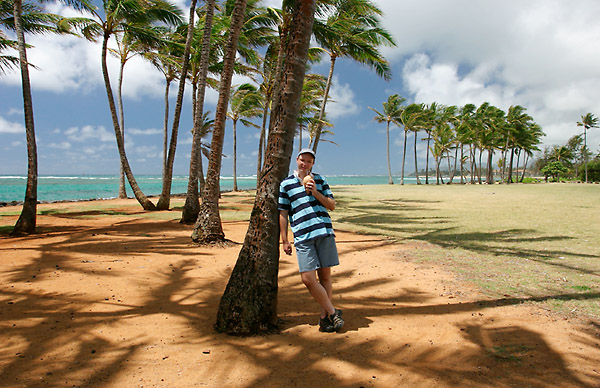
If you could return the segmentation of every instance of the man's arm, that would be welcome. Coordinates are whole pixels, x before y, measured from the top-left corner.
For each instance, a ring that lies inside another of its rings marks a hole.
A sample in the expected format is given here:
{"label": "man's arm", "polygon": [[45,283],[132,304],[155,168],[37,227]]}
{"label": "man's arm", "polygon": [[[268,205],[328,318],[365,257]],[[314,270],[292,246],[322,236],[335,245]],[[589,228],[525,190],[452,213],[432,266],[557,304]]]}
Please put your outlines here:
{"label": "man's arm", "polygon": [[279,210],[279,218],[280,234],[282,242],[284,252],[288,255],[292,255],[292,247],[290,242],[288,238],[288,210]]}
{"label": "man's arm", "polygon": [[309,190],[312,196],[323,205],[326,209],[331,211],[335,210],[335,202],[334,198],[328,197],[324,195],[320,192],[317,190],[316,185],[314,182],[315,181],[311,181],[307,183],[305,187]]}

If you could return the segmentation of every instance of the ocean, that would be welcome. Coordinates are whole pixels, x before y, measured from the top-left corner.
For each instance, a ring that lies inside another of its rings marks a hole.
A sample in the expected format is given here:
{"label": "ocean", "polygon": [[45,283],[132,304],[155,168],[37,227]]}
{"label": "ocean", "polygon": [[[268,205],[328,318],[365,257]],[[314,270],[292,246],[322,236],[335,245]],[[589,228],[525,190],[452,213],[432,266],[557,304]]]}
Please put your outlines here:
{"label": "ocean", "polygon": [[[118,192],[118,176],[112,175],[95,175],[91,176],[38,176],[38,200],[44,202],[50,202],[66,200],[76,201],[81,200],[117,198]],[[26,187],[26,176],[0,176],[0,202],[23,201]],[[388,176],[382,176],[333,175],[326,177],[331,186],[340,185],[363,185],[388,184]],[[162,178],[158,176],[136,176],[136,181],[146,196],[159,195],[162,189]],[[171,194],[184,194],[187,192],[188,176],[173,176]],[[241,176],[237,178],[238,189],[242,190],[256,188],[256,176]],[[233,177],[220,177],[221,191],[230,191],[233,187]],[[415,184],[417,179],[413,177],[405,177],[405,184]],[[133,194],[127,183],[127,193],[130,198]],[[399,184],[399,177],[394,177],[394,182]]]}

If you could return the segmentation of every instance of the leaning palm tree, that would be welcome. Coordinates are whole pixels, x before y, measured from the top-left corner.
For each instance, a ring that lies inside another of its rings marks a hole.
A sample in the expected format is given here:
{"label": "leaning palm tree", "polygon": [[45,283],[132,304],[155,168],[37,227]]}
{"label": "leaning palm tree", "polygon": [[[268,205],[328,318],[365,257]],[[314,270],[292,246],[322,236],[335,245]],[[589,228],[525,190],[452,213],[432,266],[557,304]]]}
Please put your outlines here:
{"label": "leaning palm tree", "polygon": [[390,123],[393,123],[400,127],[401,123],[401,115],[405,107],[401,105],[407,100],[397,94],[390,95],[387,101],[383,103],[382,113],[373,108],[369,107],[369,108],[376,113],[374,120],[380,123],[386,123],[386,149],[388,173],[388,182],[391,186],[393,183],[393,179],[391,171],[390,156]]}
{"label": "leaning palm tree", "polygon": [[576,122],[578,126],[584,126],[584,140],[583,153],[585,169],[585,182],[588,183],[588,176],[587,161],[588,157],[587,142],[587,130],[591,128],[598,128],[598,118],[591,113],[587,113],[586,115],[582,115],[580,122]]}
{"label": "leaning palm tree", "polygon": [[174,5],[163,0],[105,0],[103,4],[103,12],[93,9],[92,14],[95,20],[82,30],[87,39],[94,41],[102,35],[101,61],[103,78],[106,91],[120,159],[126,176],[136,198],[145,210],[156,210],[155,205],[144,195],[136,181],[126,156],[125,147],[112,88],[108,71],[107,58],[109,40],[114,34],[130,33],[142,42],[153,41],[158,38],[153,31],[139,26],[147,26],[155,22],[160,22],[172,25],[181,23],[180,10]]}
{"label": "leaning palm tree", "polygon": [[401,114],[400,118],[400,122],[403,127],[404,132],[402,164],[401,171],[401,185],[404,184],[405,160],[406,156],[406,150],[407,136],[408,132],[414,132],[415,135],[414,142],[415,171],[417,184],[420,184],[420,180],[418,175],[417,156],[417,133],[422,127],[426,127],[425,122],[425,109],[423,104],[413,103],[406,107]]}
{"label": "leaning palm tree", "polygon": [[197,219],[191,237],[193,241],[203,243],[223,241],[225,237],[222,226],[219,211],[220,178],[223,146],[227,110],[239,36],[244,22],[246,4],[246,0],[236,0],[232,13],[231,26],[225,49],[225,55],[223,59],[223,67],[219,89],[219,96],[216,109],[215,121],[212,135],[211,150],[202,201]]}
{"label": "leaning palm tree", "polygon": [[[33,105],[29,72],[29,63],[27,59],[27,45],[25,39],[25,33],[67,32],[72,24],[77,25],[85,19],[64,19],[57,15],[44,13],[40,7],[32,3],[25,3],[21,0],[8,1],[4,0],[0,2],[0,14],[3,18],[0,23],[3,27],[15,31],[17,39],[16,44],[3,37],[1,47],[17,47],[19,54],[18,63],[20,68],[24,110],[28,160],[28,170],[25,197],[21,213],[13,229],[12,234],[29,234],[35,232],[36,222],[38,165],[37,160],[37,148],[35,135]],[[87,2],[72,0],[64,3],[80,10],[92,7]],[[3,69],[8,65],[16,63],[17,59],[9,56],[2,56]]]}
{"label": "leaning palm tree", "polygon": [[250,126],[256,128],[261,128],[248,119],[261,117],[261,98],[255,86],[246,82],[233,90],[230,97],[230,109],[227,115],[233,122],[233,191],[238,191],[237,180],[237,125],[238,121],[242,123],[246,127]]}
{"label": "leaning palm tree", "polygon": [[330,67],[322,104],[315,132],[316,135],[311,145],[312,149],[316,152],[320,139],[322,127],[320,123],[324,117],[336,61],[340,57],[348,57],[375,70],[377,74],[387,80],[391,79],[391,71],[388,63],[377,48],[382,45],[395,46],[394,40],[390,33],[382,27],[378,17],[382,15],[382,11],[369,0],[340,0],[336,5],[336,10],[324,21],[315,21],[314,32],[317,41],[330,58]]}
{"label": "leaning palm tree", "polygon": [[290,11],[292,23],[284,25],[284,57],[279,85],[286,93],[281,93],[273,108],[271,118],[275,123],[270,130],[264,171],[262,175],[245,240],[225,291],[220,301],[215,328],[219,332],[237,335],[250,335],[269,332],[277,329],[277,303],[279,256],[279,231],[277,197],[280,182],[287,175],[293,148],[294,130],[297,118],[310,41],[310,35],[315,9],[315,0],[284,2],[284,11]]}

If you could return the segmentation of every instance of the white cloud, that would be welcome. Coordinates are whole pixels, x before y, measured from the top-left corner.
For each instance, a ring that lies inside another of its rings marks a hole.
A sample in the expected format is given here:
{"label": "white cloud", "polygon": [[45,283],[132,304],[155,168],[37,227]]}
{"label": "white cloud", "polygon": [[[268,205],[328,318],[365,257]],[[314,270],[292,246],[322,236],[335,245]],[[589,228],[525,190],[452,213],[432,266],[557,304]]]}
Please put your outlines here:
{"label": "white cloud", "polygon": [[72,145],[68,142],[61,142],[59,143],[50,143],[49,142],[48,147],[57,149],[66,150],[70,149]]}
{"label": "white cloud", "polygon": [[25,133],[25,128],[23,124],[12,122],[9,121],[0,116],[0,133],[9,133],[13,134],[20,133]]}
{"label": "white cloud", "polygon": [[144,129],[145,130],[134,128],[127,128],[125,133],[132,135],[151,135],[162,134],[164,130],[154,128]]}
{"label": "white cloud", "polygon": [[334,75],[330,91],[330,97],[333,101],[328,101],[326,107],[327,117],[331,119],[344,116],[358,114],[360,110],[359,106],[355,103],[355,95],[351,87],[348,83],[341,83],[338,77]]}
{"label": "white cloud", "polygon": [[83,127],[72,127],[68,129],[64,132],[68,139],[77,142],[82,142],[90,140],[99,140],[103,142],[115,142],[115,137],[114,133],[110,132],[103,126],[99,126],[95,127],[90,125],[87,125]]}

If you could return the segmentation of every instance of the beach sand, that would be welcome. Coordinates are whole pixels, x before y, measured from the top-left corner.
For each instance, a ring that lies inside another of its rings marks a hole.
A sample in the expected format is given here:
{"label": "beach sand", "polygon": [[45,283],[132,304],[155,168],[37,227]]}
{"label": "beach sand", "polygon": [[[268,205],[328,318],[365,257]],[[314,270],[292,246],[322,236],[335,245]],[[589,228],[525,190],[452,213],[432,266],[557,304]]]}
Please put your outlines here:
{"label": "beach sand", "polygon": [[[213,332],[217,306],[241,247],[199,247],[190,241],[191,226],[178,224],[179,211],[145,213],[132,199],[80,204],[41,204],[37,235],[16,238],[0,237],[0,387],[427,387],[600,387],[600,324],[558,315],[532,304],[510,299],[491,300],[441,266],[418,263],[411,259],[414,251],[431,249],[426,243],[395,243],[383,237],[359,235],[336,230],[341,265],[333,270],[335,306],[343,309],[346,324],[340,333],[318,332],[318,309],[301,283],[294,256],[281,256],[279,286],[279,313],[282,333],[241,339]],[[241,244],[248,226],[246,221],[224,221],[226,237]],[[2,217],[4,224],[15,223],[16,215]]]}

